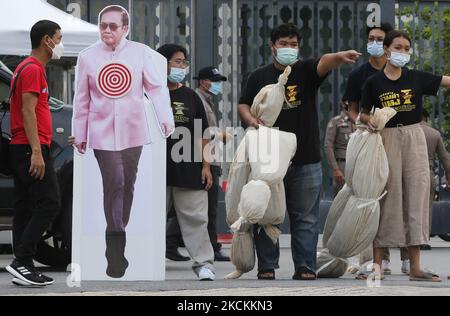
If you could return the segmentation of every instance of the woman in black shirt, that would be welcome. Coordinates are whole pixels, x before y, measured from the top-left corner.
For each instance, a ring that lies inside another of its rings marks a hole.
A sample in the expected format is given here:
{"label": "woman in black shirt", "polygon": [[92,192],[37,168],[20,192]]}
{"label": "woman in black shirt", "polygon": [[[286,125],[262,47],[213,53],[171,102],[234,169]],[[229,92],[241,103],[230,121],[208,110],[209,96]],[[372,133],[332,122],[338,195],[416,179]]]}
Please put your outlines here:
{"label": "woman in black shirt", "polygon": [[384,44],[385,52],[389,61],[384,70],[372,76],[367,82],[363,92],[361,122],[368,125],[371,131],[377,130],[370,118],[369,113],[373,107],[378,108],[391,107],[397,111],[396,116],[390,120],[381,134],[388,159],[390,173],[386,189],[388,193],[382,204],[379,230],[374,242],[374,258],[377,274],[381,274],[380,268],[386,248],[408,247],[411,265],[410,281],[421,281],[440,282],[439,277],[431,272],[424,272],[420,265],[420,246],[427,243],[429,236],[429,171],[426,140],[423,132],[419,125],[423,108],[423,95],[436,95],[440,86],[450,87],[450,77],[443,77],[420,71],[410,70],[405,67],[410,58],[411,41],[407,33],[395,30],[389,33],[385,39]]}

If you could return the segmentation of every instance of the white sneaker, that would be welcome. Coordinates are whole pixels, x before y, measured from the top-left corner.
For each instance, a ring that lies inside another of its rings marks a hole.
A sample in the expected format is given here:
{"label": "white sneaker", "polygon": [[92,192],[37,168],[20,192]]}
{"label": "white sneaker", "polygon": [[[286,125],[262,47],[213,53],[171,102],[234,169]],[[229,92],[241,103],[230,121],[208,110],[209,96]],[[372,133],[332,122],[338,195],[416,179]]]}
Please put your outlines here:
{"label": "white sneaker", "polygon": [[410,273],[410,260],[406,260],[402,261],[402,266],[401,270],[403,274],[409,275]]}
{"label": "white sneaker", "polygon": [[384,275],[391,275],[392,273],[392,271],[390,267],[390,262],[386,260],[383,260],[382,263],[382,270]]}
{"label": "white sneaker", "polygon": [[210,269],[206,267],[202,267],[198,272],[198,277],[200,281],[214,281],[215,279],[215,273]]}

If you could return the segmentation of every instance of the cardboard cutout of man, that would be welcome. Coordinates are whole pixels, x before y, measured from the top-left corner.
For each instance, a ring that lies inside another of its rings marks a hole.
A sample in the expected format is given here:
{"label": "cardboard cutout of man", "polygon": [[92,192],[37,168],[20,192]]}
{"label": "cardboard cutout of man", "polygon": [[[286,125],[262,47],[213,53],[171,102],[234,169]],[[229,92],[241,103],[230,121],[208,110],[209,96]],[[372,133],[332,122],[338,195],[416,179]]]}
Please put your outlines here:
{"label": "cardboard cutout of man", "polygon": [[99,14],[100,41],[81,52],[78,58],[76,77],[76,93],[74,101],[74,110],[73,127],[76,147],[81,154],[85,153],[89,142],[89,148],[93,149],[101,172],[103,182],[104,210],[107,224],[106,233],[106,257],[108,264],[106,274],[113,278],[122,278],[128,266],[128,262],[124,255],[126,243],[126,228],[130,218],[139,162],[143,147],[150,143],[150,134],[144,108],[144,91],[152,101],[164,138],[169,137],[174,130],[174,121],[167,84],[167,75],[157,68],[155,57],[156,52],[145,45],[127,40],[130,19],[128,11],[119,5],[105,7]]}

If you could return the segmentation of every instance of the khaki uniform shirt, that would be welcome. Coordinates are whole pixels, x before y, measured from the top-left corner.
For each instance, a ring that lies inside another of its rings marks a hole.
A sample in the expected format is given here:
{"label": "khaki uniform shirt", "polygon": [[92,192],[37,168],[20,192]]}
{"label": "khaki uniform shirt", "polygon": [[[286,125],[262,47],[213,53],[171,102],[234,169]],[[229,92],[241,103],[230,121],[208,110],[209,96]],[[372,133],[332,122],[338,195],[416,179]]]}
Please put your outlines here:
{"label": "khaki uniform shirt", "polygon": [[427,144],[428,149],[428,153],[430,168],[434,174],[434,163],[436,158],[436,154],[437,154],[442,164],[446,174],[446,179],[450,181],[450,159],[449,154],[446,150],[443,141],[442,137],[439,131],[429,126],[425,122],[421,122],[421,126],[424,132]]}
{"label": "khaki uniform shirt", "polygon": [[[213,109],[215,107],[212,101],[212,96],[208,93],[198,88],[195,90],[201,99],[205,110],[208,122],[210,128],[217,128],[217,132],[219,132],[218,127],[219,127],[217,117]],[[210,164],[213,166],[221,166],[221,163],[215,161]],[[213,153],[214,155],[214,150]]]}
{"label": "khaki uniform shirt", "polygon": [[356,130],[356,126],[349,118],[345,112],[341,112],[339,116],[332,118],[327,127],[326,135],[325,140],[325,151],[327,158],[329,164],[334,170],[339,168],[338,160],[345,161],[346,157],[346,152],[350,136]]}

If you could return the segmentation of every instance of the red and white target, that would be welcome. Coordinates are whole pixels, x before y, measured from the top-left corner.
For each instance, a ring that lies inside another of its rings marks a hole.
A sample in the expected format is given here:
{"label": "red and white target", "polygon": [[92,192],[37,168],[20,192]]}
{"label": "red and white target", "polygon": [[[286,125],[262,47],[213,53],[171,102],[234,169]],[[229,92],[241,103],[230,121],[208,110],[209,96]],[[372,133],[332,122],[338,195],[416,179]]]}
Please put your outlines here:
{"label": "red and white target", "polygon": [[114,99],[124,97],[131,89],[133,80],[131,71],[128,67],[121,63],[114,62],[106,65],[100,70],[97,80],[97,86],[100,92],[106,97]]}

